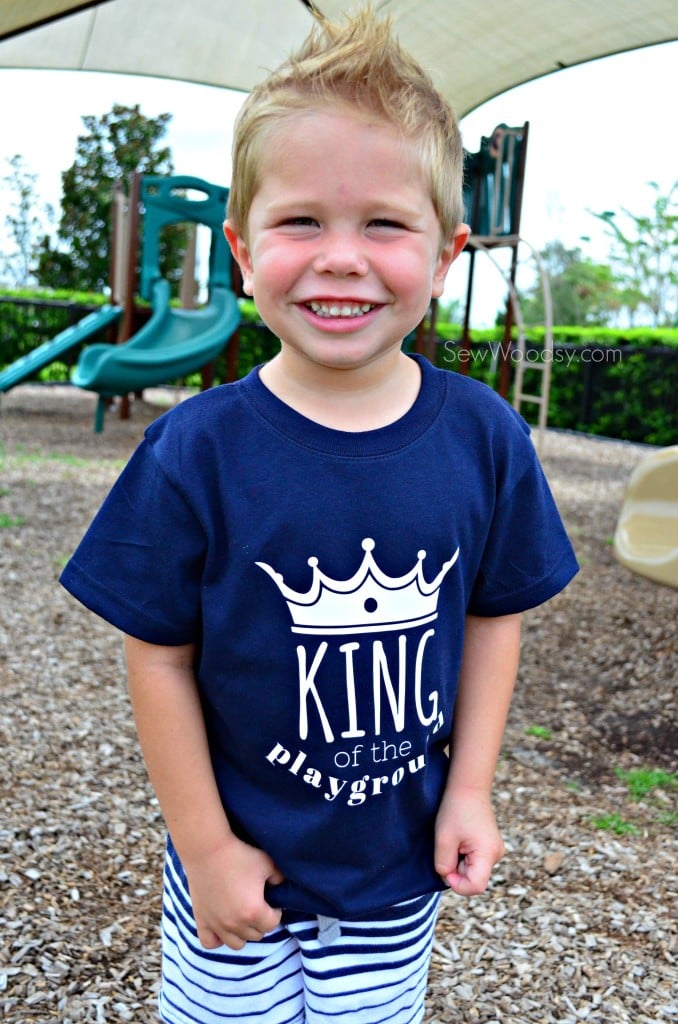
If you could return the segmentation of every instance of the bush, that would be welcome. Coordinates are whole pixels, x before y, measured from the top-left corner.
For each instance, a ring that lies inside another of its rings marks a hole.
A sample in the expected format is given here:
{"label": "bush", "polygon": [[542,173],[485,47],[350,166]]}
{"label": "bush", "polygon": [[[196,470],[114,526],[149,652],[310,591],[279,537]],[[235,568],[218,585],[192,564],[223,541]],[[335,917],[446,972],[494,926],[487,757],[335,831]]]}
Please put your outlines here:
{"label": "bush", "polygon": [[[66,292],[0,291],[0,370],[55,336],[106,302],[102,295],[76,294]],[[279,348],[279,343],[261,322],[251,300],[242,303],[242,321],[239,331],[239,346],[237,376],[242,377],[254,366],[271,358]],[[87,339],[83,345],[64,354],[63,361],[53,363],[38,373],[38,379],[45,381],[68,381],[72,367],[77,361],[80,349],[96,341],[107,340],[103,335]],[[228,355],[225,349],[215,363],[215,383],[221,383],[228,378]],[[201,382],[201,374],[192,375],[181,383],[199,387]]]}
{"label": "bush", "polygon": [[[106,300],[104,296],[63,292],[9,291],[0,289],[0,369],[4,368],[58,334],[104,304]],[[74,350],[65,357],[69,363],[76,362],[78,351]]]}
{"label": "bush", "polygon": [[[639,328],[623,331],[606,328],[566,327],[555,327],[548,421],[550,426],[661,446],[675,444],[678,440],[678,330]],[[503,327],[472,332],[473,357],[469,364],[469,374],[496,388],[497,376],[492,359],[503,337]],[[449,369],[458,369],[461,328],[456,325],[439,324],[438,364]],[[537,362],[543,352],[544,328],[527,331],[527,367],[525,373],[524,392],[537,394],[541,386],[540,371],[529,368],[530,356]],[[520,410],[529,423],[537,423],[538,407],[526,402]]]}
{"label": "bush", "polygon": [[[678,442],[678,330],[638,328],[622,331],[609,328],[561,327],[554,328],[554,347],[548,421],[550,426],[662,446]],[[66,293],[0,292],[0,369],[44,342],[106,301],[103,296]],[[279,343],[262,322],[252,300],[242,300],[236,377],[243,377],[255,366],[269,360],[279,349]],[[473,356],[468,365],[469,374],[496,389],[498,382],[497,352],[503,337],[503,327],[472,331]],[[437,365],[449,370],[459,370],[460,325],[438,322]],[[75,349],[61,362],[52,364],[40,373],[43,380],[67,380],[78,353]],[[226,348],[215,362],[214,383],[223,383],[229,377],[229,352]],[[528,351],[540,359],[544,335],[543,327],[528,329]],[[531,370],[527,365],[524,390],[537,393],[540,386],[539,371]],[[538,407],[527,403],[520,410],[529,423],[537,423]],[[183,382],[199,388],[202,376],[196,373]]]}

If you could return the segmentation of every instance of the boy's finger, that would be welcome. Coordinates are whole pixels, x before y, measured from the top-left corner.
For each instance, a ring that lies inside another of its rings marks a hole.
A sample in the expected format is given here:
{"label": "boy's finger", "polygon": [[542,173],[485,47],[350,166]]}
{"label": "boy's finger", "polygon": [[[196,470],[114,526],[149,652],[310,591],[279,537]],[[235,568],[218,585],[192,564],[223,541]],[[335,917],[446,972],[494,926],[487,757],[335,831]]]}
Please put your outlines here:
{"label": "boy's finger", "polygon": [[470,862],[469,858],[462,857],[455,871],[449,873],[445,879],[455,893],[461,895],[468,896],[481,894],[486,890],[494,863],[488,859],[479,857]]}
{"label": "boy's finger", "polygon": [[454,842],[447,842],[444,847],[441,843],[436,849],[434,865],[436,871],[443,879],[447,880],[448,875],[456,874],[464,858],[458,851],[458,843]]}
{"label": "boy's finger", "polygon": [[261,921],[259,922],[262,926],[263,935],[273,931],[280,924],[282,916],[282,912],[280,909],[267,906],[267,910]]}
{"label": "boy's finger", "polygon": [[224,944],[216,932],[209,928],[198,926],[197,929],[199,942],[204,949],[214,949]]}

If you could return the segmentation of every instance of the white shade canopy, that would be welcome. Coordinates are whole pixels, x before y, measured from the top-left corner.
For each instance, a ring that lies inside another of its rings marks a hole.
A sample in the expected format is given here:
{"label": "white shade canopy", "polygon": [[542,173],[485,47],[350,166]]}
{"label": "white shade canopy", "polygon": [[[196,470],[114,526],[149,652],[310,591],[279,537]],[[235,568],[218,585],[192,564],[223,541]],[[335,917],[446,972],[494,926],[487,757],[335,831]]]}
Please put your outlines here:
{"label": "white shade canopy", "polygon": [[[125,0],[105,0],[99,3],[71,3],[60,0],[0,0],[0,67],[98,71],[160,77],[247,91],[303,39],[313,20],[303,0]],[[678,2],[672,0],[518,0],[378,0],[375,8],[392,16],[400,40],[427,68],[461,117],[490,98],[531,79],[596,58],[678,39]],[[329,17],[355,7],[355,0],[317,0],[316,5]]]}

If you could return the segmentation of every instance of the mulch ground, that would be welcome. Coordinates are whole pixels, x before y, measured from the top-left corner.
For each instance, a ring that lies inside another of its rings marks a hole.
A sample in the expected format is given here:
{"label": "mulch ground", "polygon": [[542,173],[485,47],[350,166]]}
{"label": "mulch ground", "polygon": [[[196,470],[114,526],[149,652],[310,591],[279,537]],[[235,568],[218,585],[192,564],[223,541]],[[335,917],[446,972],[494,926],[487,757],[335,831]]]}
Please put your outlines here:
{"label": "mulch ground", "polygon": [[[677,1019],[675,958],[676,830],[676,712],[678,592],[632,574],[616,562],[611,542],[627,478],[647,448],[548,431],[541,446],[542,460],[583,568],[563,594],[525,616],[522,664],[496,780],[496,807],[509,849],[484,896],[467,900],[445,895],[437,929],[427,1005],[426,1024],[552,1024],[646,1024]],[[2,398],[0,410],[0,800],[0,1016],[12,1024],[156,1021],[159,895],[163,827],[137,747],[127,696],[118,635],[78,606],[55,582],[61,567],[79,538],[167,393],[148,393],[154,402],[135,401],[128,421],[109,411],[103,435],[93,434],[94,398],[69,388],[21,386]],[[634,798],[629,784],[644,777],[656,786]]]}

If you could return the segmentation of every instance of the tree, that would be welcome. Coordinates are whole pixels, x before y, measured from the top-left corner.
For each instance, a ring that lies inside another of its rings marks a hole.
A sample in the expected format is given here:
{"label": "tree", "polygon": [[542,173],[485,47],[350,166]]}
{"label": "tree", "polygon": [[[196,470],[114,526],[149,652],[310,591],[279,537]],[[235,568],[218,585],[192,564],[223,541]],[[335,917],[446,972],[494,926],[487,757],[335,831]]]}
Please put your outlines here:
{"label": "tree", "polygon": [[14,245],[14,250],[8,254],[2,254],[2,276],[16,287],[23,287],[31,282],[40,237],[44,229],[45,220],[50,221],[53,217],[53,209],[48,205],[44,205],[44,220],[35,212],[39,207],[35,194],[35,186],[38,175],[29,171],[22,156],[18,154],[6,160],[10,170],[1,180],[14,196],[10,206],[10,211],[5,218],[5,226],[9,236]]}
{"label": "tree", "polygon": [[[547,244],[540,254],[549,280],[553,309],[553,323],[561,325],[596,325],[606,323],[620,307],[622,301],[616,280],[610,268],[584,257],[579,248],[568,249],[558,240]],[[544,324],[544,303],[540,283],[526,292],[521,300],[521,309],[525,322],[529,324]]]}
{"label": "tree", "polygon": [[172,174],[173,168],[170,148],[160,145],[172,116],[162,113],[156,118],[146,118],[138,105],[131,107],[114,105],[111,112],[99,118],[89,115],[82,117],[85,131],[78,139],[75,161],[62,175],[61,217],[58,225],[56,246],[46,237],[40,247],[37,275],[41,284],[51,287],[98,291],[104,290],[109,280],[111,217],[114,188],[119,181],[127,191],[134,172],[162,175]]}
{"label": "tree", "polygon": [[593,215],[604,222],[609,229],[607,233],[613,240],[610,259],[617,269],[618,276],[624,285],[632,318],[639,306],[644,305],[650,310],[655,326],[670,326],[678,314],[678,180],[665,196],[655,181],[647,184],[655,193],[651,214],[635,214],[623,207],[621,212],[630,224],[620,228],[615,211],[607,211]]}
{"label": "tree", "polygon": [[438,302],[438,320],[453,323],[460,323],[463,317],[464,310],[462,300],[457,298],[448,298]]}

